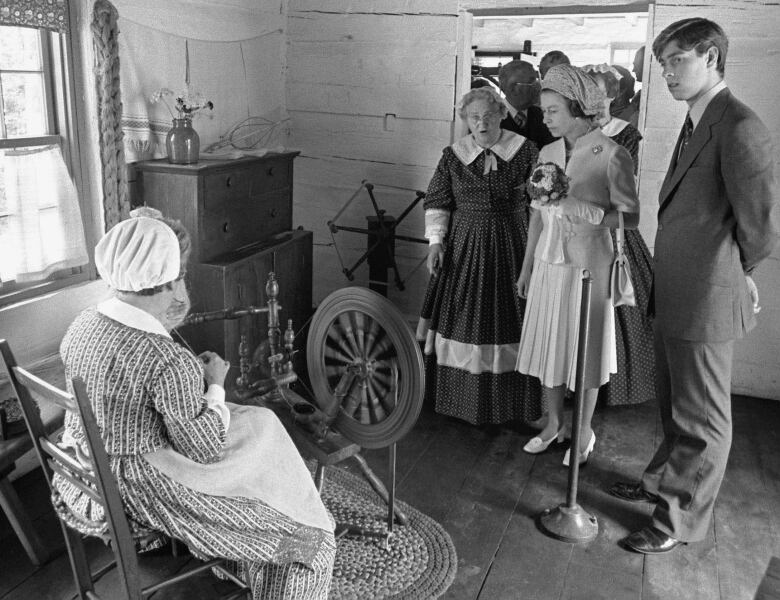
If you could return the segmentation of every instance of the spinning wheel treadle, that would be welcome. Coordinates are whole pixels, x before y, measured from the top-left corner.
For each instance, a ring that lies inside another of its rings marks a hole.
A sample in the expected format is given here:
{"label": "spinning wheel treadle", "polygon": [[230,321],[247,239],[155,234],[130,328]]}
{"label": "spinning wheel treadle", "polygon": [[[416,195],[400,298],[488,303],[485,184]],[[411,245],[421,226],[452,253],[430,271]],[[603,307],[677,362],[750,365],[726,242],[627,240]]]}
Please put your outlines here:
{"label": "spinning wheel treadle", "polygon": [[414,335],[395,306],[385,298],[367,288],[349,287],[332,293],[322,301],[312,319],[306,348],[309,373],[316,403],[323,412],[335,417],[334,427],[348,439],[363,447],[375,449],[390,446],[403,437],[414,425],[421,411],[424,389],[424,375],[422,354]]}

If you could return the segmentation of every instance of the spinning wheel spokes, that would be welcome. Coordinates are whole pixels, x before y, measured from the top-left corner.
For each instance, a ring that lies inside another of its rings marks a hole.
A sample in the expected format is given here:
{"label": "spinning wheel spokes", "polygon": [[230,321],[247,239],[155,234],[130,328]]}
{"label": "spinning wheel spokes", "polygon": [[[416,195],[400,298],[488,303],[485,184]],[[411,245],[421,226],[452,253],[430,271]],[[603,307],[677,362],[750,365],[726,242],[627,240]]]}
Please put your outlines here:
{"label": "spinning wheel spokes", "polygon": [[424,389],[422,355],[413,334],[395,307],[383,297],[365,288],[347,288],[333,293],[321,303],[312,320],[307,346],[307,359],[315,400],[326,412],[340,388],[340,405],[334,426],[349,439],[367,448],[385,447],[400,439],[415,423],[421,409]]}

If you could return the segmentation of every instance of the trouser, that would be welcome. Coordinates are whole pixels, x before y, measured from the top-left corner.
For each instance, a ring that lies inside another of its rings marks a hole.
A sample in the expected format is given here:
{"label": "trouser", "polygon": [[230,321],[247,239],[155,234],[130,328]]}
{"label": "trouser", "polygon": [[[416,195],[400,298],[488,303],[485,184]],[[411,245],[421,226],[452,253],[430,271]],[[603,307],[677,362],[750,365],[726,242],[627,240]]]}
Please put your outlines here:
{"label": "trouser", "polygon": [[656,390],[663,431],[663,440],[645,471],[642,482],[645,489],[658,495],[659,501],[653,514],[653,526],[681,541],[700,541],[706,537],[714,504],[725,472],[732,436],[730,387],[734,341],[716,342],[698,342],[674,338],[655,325],[654,340],[657,373]]}

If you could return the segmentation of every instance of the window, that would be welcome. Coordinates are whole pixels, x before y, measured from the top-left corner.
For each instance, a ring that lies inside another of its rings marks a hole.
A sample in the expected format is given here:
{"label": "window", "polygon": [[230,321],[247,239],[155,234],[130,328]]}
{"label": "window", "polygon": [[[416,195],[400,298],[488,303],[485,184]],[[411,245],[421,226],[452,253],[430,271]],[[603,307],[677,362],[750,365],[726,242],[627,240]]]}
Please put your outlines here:
{"label": "window", "polygon": [[79,159],[72,121],[72,91],[65,36],[48,30],[13,26],[0,26],[0,249],[0,306],[88,277],[83,267],[88,264],[77,186],[77,175],[80,171]]}

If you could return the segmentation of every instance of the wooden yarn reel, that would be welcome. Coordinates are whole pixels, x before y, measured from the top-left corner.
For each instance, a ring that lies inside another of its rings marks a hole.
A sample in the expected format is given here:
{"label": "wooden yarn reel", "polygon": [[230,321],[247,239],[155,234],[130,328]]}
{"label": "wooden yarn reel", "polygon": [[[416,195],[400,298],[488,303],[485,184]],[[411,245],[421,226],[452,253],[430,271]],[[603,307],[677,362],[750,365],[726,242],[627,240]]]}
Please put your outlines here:
{"label": "wooden yarn reel", "polygon": [[307,364],[316,405],[334,419],[331,426],[348,439],[363,447],[374,449],[391,446],[411,430],[420,414],[424,395],[424,370],[422,353],[413,333],[396,307],[384,297],[366,288],[348,287],[334,292],[321,302],[311,321],[306,350]]}

